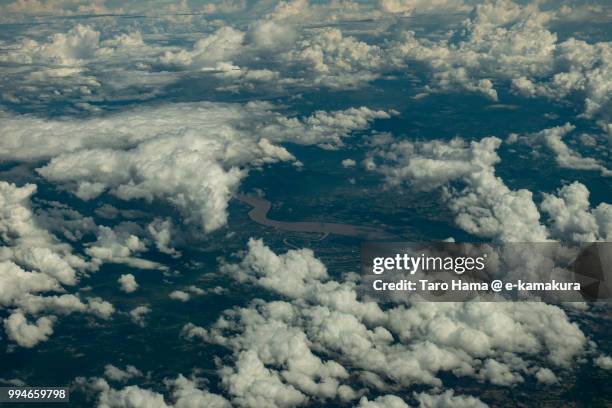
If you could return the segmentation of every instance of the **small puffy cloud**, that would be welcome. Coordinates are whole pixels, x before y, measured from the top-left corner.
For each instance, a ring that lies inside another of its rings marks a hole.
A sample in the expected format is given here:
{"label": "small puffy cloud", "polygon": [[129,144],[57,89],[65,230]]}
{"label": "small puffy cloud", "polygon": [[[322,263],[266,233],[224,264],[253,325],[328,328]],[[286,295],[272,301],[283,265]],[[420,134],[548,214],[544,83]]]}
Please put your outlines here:
{"label": "small puffy cloud", "polygon": [[110,319],[115,311],[114,306],[109,302],[97,297],[87,299],[87,305],[88,309],[94,314],[103,319]]}
{"label": "small puffy cloud", "polygon": [[347,168],[354,167],[356,164],[355,160],[351,159],[343,159],[341,163],[344,168]]}
{"label": "small puffy cloud", "polygon": [[554,384],[558,383],[558,379],[556,375],[555,375],[553,371],[547,368],[541,368],[536,372],[535,376],[538,382],[545,384]]}
{"label": "small puffy cloud", "polygon": [[[77,384],[98,394],[98,407],[125,407],[138,408],[142,407],[175,408],[205,407],[210,408],[228,408],[232,406],[224,397],[209,392],[201,387],[202,380],[195,378],[189,379],[180,374],[174,379],[168,378],[164,380],[165,386],[172,390],[170,394],[170,402],[166,402],[163,395],[137,386],[128,386],[121,389],[114,389],[103,379],[94,377],[88,380],[81,377],[76,379]],[[117,374],[114,370],[119,370],[120,382],[143,374],[132,366],[127,366],[126,370],[112,369],[113,373]],[[125,378],[126,373],[129,378]]]}
{"label": "small puffy cloud", "polygon": [[98,407],[105,408],[166,408],[170,407],[164,401],[163,395],[149,390],[143,389],[137,386],[128,386],[120,390],[115,390],[102,380],[96,385],[103,390],[99,395]]}
{"label": "small puffy cloud", "polygon": [[171,246],[173,227],[173,223],[171,218],[162,219],[160,218],[156,218],[148,225],[147,229],[153,238],[157,249],[161,252],[176,257],[180,257],[181,253]]}
{"label": "small puffy cloud", "polygon": [[124,274],[119,277],[118,282],[120,284],[120,288],[123,292],[127,293],[131,293],[137,290],[139,286],[133,274]]}
{"label": "small puffy cloud", "polygon": [[87,245],[85,252],[92,258],[93,262],[97,265],[104,263],[121,263],[126,264],[132,267],[144,269],[157,269],[164,270],[168,268],[158,263],[132,256],[148,249],[140,237],[134,234],[127,228],[116,227],[115,229],[104,226],[98,226],[99,233],[96,241]]}
{"label": "small puffy cloud", "polygon": [[319,279],[327,278],[327,271],[324,265],[313,256],[313,252],[308,249],[295,250],[279,256],[274,253],[260,240],[250,239],[248,243],[248,253],[239,264],[225,264],[221,270],[230,275],[239,282],[251,282],[256,283],[260,286],[268,288],[292,297],[303,295],[306,290]]}
{"label": "small puffy cloud", "polygon": [[173,387],[172,395],[175,400],[174,408],[187,408],[196,407],[219,408],[231,408],[231,404],[224,397],[209,392],[198,387],[196,382],[187,378],[180,374],[175,380],[169,382]]}
{"label": "small puffy cloud", "polygon": [[409,408],[409,405],[406,403],[399,397],[392,395],[385,395],[369,401],[367,397],[362,397],[359,402],[356,408]]}
{"label": "small puffy cloud", "polygon": [[149,306],[145,305],[140,305],[142,306],[138,306],[130,311],[129,315],[132,321],[136,324],[142,327],[146,326],[145,325],[145,317],[151,312],[151,308]]}
{"label": "small puffy cloud", "polygon": [[271,51],[281,49],[285,49],[291,46],[295,41],[298,35],[295,25],[291,23],[276,19],[262,19],[253,23],[247,34],[249,42],[253,44],[256,49],[266,51]]}
{"label": "small puffy cloud", "polygon": [[591,208],[589,198],[590,193],[586,186],[578,182],[574,182],[558,190],[557,195],[545,193],[541,205],[542,210],[547,213],[550,219],[552,233],[561,240],[568,240],[574,242],[590,242],[602,240],[610,240],[612,236],[612,205],[605,203],[600,203],[596,208]]}
{"label": "small puffy cloud", "polygon": [[421,408],[487,408],[488,406],[477,398],[470,396],[455,395],[453,390],[448,390],[443,393],[435,395],[431,395],[426,393],[421,393],[415,394],[415,397],[419,403]]}
{"label": "small puffy cloud", "polygon": [[524,381],[522,376],[513,372],[509,366],[492,359],[487,359],[480,370],[478,374],[480,378],[485,379],[495,385],[509,386]]}
{"label": "small puffy cloud", "polygon": [[[171,299],[180,301],[185,302],[189,301],[193,296],[201,296],[207,293],[207,291],[198,287],[194,285],[190,285],[183,290],[175,290],[170,293],[169,296]],[[216,293],[218,288],[211,289],[211,293]]]}
{"label": "small puffy cloud", "polygon": [[169,295],[170,299],[177,300],[182,302],[186,302],[190,300],[191,298],[190,294],[184,291],[178,290],[173,290]]}
{"label": "small puffy cloud", "polygon": [[[221,396],[209,392],[205,389],[200,388],[197,379],[189,379],[180,375],[174,379],[166,379],[164,382],[167,387],[172,389],[171,394],[172,402],[166,402],[162,394],[133,385],[118,389],[112,388],[105,379],[95,377],[88,379],[81,377],[77,378],[76,383],[80,387],[97,394],[97,406],[103,408],[189,408],[196,407],[219,408],[231,408],[231,403]],[[122,370],[107,364],[105,373],[110,380],[124,381],[141,375],[140,371],[131,366],[127,366],[126,370]]]}
{"label": "small puffy cloud", "polygon": [[53,332],[53,325],[56,320],[54,316],[46,316],[38,318],[34,323],[30,323],[24,314],[18,310],[12,313],[8,318],[4,319],[4,325],[6,333],[8,337],[22,347],[28,348],[32,348],[42,341],[46,341]]}
{"label": "small puffy cloud", "polygon": [[595,359],[594,360],[595,365],[602,369],[607,370],[612,370],[612,358],[608,356],[604,355],[600,355]]}
{"label": "small puffy cloud", "polygon": [[123,370],[110,364],[106,364],[104,368],[104,376],[113,381],[120,382],[124,382],[130,379],[135,377],[142,376],[142,372],[135,367],[131,365],[126,366],[125,370]]}

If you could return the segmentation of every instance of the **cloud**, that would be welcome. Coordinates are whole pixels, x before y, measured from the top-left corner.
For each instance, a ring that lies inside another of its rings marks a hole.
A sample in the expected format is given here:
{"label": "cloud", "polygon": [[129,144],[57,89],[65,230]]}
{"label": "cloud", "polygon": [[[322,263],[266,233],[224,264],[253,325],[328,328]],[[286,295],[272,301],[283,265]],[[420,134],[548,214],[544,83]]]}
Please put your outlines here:
{"label": "cloud", "polygon": [[135,367],[131,365],[126,366],[125,370],[123,370],[108,363],[105,367],[104,376],[113,381],[120,382],[124,382],[132,378],[142,376],[142,372]]}
{"label": "cloud", "polygon": [[415,395],[415,396],[419,403],[421,408],[485,408],[488,406],[475,397],[455,395],[453,390],[448,390],[443,393],[435,395],[431,395],[426,393],[420,393]]}
{"label": "cloud", "polygon": [[596,207],[591,209],[589,198],[590,193],[586,186],[578,182],[574,182],[559,189],[557,195],[544,193],[541,208],[550,217],[551,231],[558,239],[575,242],[609,241],[612,237],[612,205],[605,203],[601,203]]}
{"label": "cloud", "polygon": [[22,347],[28,348],[32,348],[42,341],[46,341],[53,332],[53,325],[55,321],[55,316],[46,316],[38,318],[33,324],[29,323],[25,315],[19,311],[14,311],[8,318],[4,319],[4,326],[8,338],[14,341]]}
{"label": "cloud", "polygon": [[149,99],[160,92],[162,88],[177,81],[176,74],[152,70],[151,66],[161,54],[175,48],[161,45],[145,43],[141,31],[130,31],[108,36],[102,25],[99,30],[92,25],[75,24],[65,32],[56,32],[46,38],[26,37],[10,44],[8,51],[0,56],[0,60],[13,68],[6,70],[1,82],[3,92],[0,94],[1,100],[9,105],[29,106],[32,110],[49,111],[56,102],[70,100],[65,106],[65,112],[97,112],[101,110],[95,104],[105,100],[144,100]]}
{"label": "cloud", "polygon": [[41,44],[33,40],[26,41],[22,43],[22,47],[17,51],[10,53],[4,55],[2,59],[6,61],[16,62],[26,64],[78,65],[83,61],[93,58],[100,45],[100,33],[88,26],[77,25],[65,34],[59,33],[54,35],[50,42]]}
{"label": "cloud", "polygon": [[[612,207],[606,203],[600,203],[596,208],[590,209],[588,189],[578,181],[560,189],[557,196],[545,192],[539,207],[549,217],[541,219],[539,210],[533,199],[533,194],[526,189],[512,190],[495,173],[495,165],[501,160],[496,152],[502,141],[495,137],[487,137],[477,141],[468,142],[457,137],[449,141],[434,140],[413,142],[408,140],[379,144],[369,153],[364,163],[367,169],[383,174],[387,185],[392,187],[405,185],[418,190],[441,188],[449,207],[456,215],[455,221],[459,227],[474,235],[506,242],[535,242],[553,239],[568,240],[574,242],[589,242],[609,239],[612,232]],[[528,142],[546,143],[554,151],[561,165],[584,170],[585,163],[596,164],[592,168],[608,173],[607,169],[593,159],[584,158],[567,147],[561,139],[562,135],[575,129],[571,124],[560,127],[551,128],[526,137]],[[461,185],[455,188],[457,181]]]}
{"label": "cloud", "polygon": [[86,244],[85,253],[91,257],[94,264],[98,266],[104,263],[119,263],[126,264],[134,268],[167,270],[167,267],[156,262],[151,261],[133,256],[134,255],[146,251],[147,247],[144,241],[130,231],[132,224],[125,223],[113,228],[102,226],[98,227],[99,233],[95,242]]}
{"label": "cloud", "polygon": [[115,310],[113,305],[109,302],[105,301],[100,298],[95,297],[88,299],[88,308],[95,314],[99,317],[103,319],[110,319]]}
{"label": "cloud", "polygon": [[170,384],[174,386],[173,396],[176,401],[174,405],[175,408],[187,408],[201,406],[211,408],[230,408],[231,404],[223,397],[209,392],[198,387],[195,381],[189,379],[181,375],[180,375]]}
{"label": "cloud", "polygon": [[566,99],[576,97],[583,101],[583,115],[588,118],[603,115],[603,119],[609,119],[608,109],[611,103],[612,77],[612,45],[608,42],[599,42],[592,44],[573,38],[571,38],[555,46],[554,67],[551,71],[552,76],[549,80],[538,81],[528,77],[521,77],[513,79],[513,86],[519,93],[525,96],[541,96],[555,100]]}
{"label": "cloud", "polygon": [[596,365],[602,369],[607,370],[611,370],[612,368],[612,358],[608,356],[604,355],[599,355],[594,361]]}
{"label": "cloud", "polygon": [[75,312],[92,314],[103,319],[109,319],[114,312],[114,307],[110,303],[99,298],[93,297],[87,298],[85,303],[77,296],[72,294],[54,295],[35,295],[28,293],[21,296],[15,300],[14,305],[20,310],[31,315],[39,315],[46,312],[61,315],[68,315]]}
{"label": "cloud", "polygon": [[[166,386],[172,389],[171,395],[173,402],[167,403],[162,394],[133,385],[127,386],[118,390],[113,388],[102,378],[93,378],[87,379],[80,377],[75,381],[78,386],[97,394],[98,408],[186,408],[195,407],[220,408],[230,408],[231,404],[223,397],[209,392],[204,389],[200,388],[196,378],[192,380],[180,375],[174,379],[165,379]],[[134,373],[135,367],[131,374],[127,371],[120,370],[122,375],[126,373],[132,378]],[[120,375],[123,381],[124,376]],[[130,365],[126,370],[130,370]]]}
{"label": "cloud", "polygon": [[182,302],[186,302],[190,300],[191,298],[190,294],[186,292],[179,290],[173,290],[169,295],[170,299],[177,300]]}
{"label": "cloud", "polygon": [[138,306],[130,311],[129,315],[132,321],[136,324],[142,327],[145,327],[145,317],[151,312],[151,308],[147,305],[140,305],[142,306]]}
{"label": "cloud", "polygon": [[176,258],[181,256],[180,252],[170,246],[171,244],[174,225],[171,218],[162,219],[160,218],[155,218],[147,227],[147,229],[155,241],[156,248],[161,252],[172,256]]}
{"label": "cloud", "polygon": [[236,405],[244,407],[260,407],[265,408],[288,407],[300,405],[307,401],[307,397],[293,387],[283,383],[276,372],[266,369],[263,364],[259,359],[256,353],[247,351],[239,354],[235,369],[227,367],[222,371],[222,380],[225,386],[235,397],[233,401]]}
{"label": "cloud", "polygon": [[341,163],[344,168],[347,168],[354,167],[356,164],[355,160],[349,159],[343,159]]}
{"label": "cloud", "polygon": [[[170,293],[169,296],[171,299],[176,300],[183,302],[187,302],[194,296],[201,296],[207,293],[207,291],[193,285],[185,288],[185,290],[175,290]],[[218,292],[217,288],[215,288],[210,291],[214,293]]]}
{"label": "cloud", "polygon": [[217,69],[220,63],[231,64],[231,59],[241,50],[244,37],[244,33],[231,27],[225,26],[220,28],[215,32],[195,42],[191,51],[187,51],[183,50],[176,52],[167,51],[160,59],[160,63],[170,66],[200,70],[213,69]]}
{"label": "cloud", "polygon": [[535,376],[538,381],[538,382],[546,384],[556,384],[558,383],[558,379],[557,377],[552,370],[546,368],[542,368],[537,371]]}
{"label": "cloud", "polygon": [[167,408],[167,406],[162,395],[149,390],[143,389],[137,386],[128,386],[118,391],[106,385],[100,394],[98,404],[98,408]]}
{"label": "cloud", "polygon": [[384,395],[377,398],[371,401],[366,397],[362,397],[357,408],[409,408],[409,405],[404,402],[401,398],[393,395]]}
{"label": "cloud", "polygon": [[133,274],[124,274],[119,277],[118,282],[120,284],[120,288],[123,292],[127,293],[131,293],[137,290],[139,286]]}
{"label": "cloud", "polygon": [[22,269],[12,262],[0,262],[0,278],[2,282],[0,293],[0,301],[4,306],[9,305],[18,300],[27,294],[31,293],[51,291],[60,291],[61,287],[57,281],[51,277],[45,274],[37,272],[29,272]]}
{"label": "cloud", "polygon": [[82,15],[120,13],[124,10],[120,8],[111,9],[107,8],[104,0],[90,0],[86,1],[70,0],[17,0],[1,5],[0,10],[8,16],[7,21],[19,21],[24,19],[24,17],[39,16],[65,16]]}
{"label": "cloud", "polygon": [[[449,92],[466,90],[479,93],[492,100],[499,100],[496,86],[510,84],[517,93],[529,97],[544,97],[559,101],[581,100],[584,117],[610,117],[606,111],[610,103],[612,80],[612,49],[609,42],[590,43],[572,37],[560,42],[557,35],[548,28],[554,20],[568,18],[564,10],[550,11],[541,11],[537,2],[523,5],[506,0],[501,0],[476,5],[460,29],[448,32],[441,40],[430,40],[426,36],[416,37],[414,31],[403,31],[399,39],[391,40],[385,50],[385,58],[388,64],[399,69],[410,69],[412,64],[417,63],[425,67],[431,78],[424,90]],[[385,1],[380,4],[389,11],[408,13],[413,5],[418,7],[419,1]],[[464,6],[462,2],[441,0],[442,8],[446,9],[449,5]]]}
{"label": "cloud", "polygon": [[75,268],[86,268],[87,264],[84,260],[72,254],[70,246],[59,242],[54,236],[38,226],[31,208],[30,198],[36,191],[36,185],[28,184],[21,187],[0,180],[0,204],[2,209],[0,213],[0,236],[7,246],[0,248],[0,258],[4,261],[13,261],[19,264],[39,271],[63,284],[74,285],[77,280]]}
{"label": "cloud", "polygon": [[540,143],[546,145],[555,155],[555,159],[560,167],[578,170],[595,170],[600,172],[602,176],[607,177],[612,176],[612,171],[609,170],[596,159],[583,157],[580,153],[574,151],[561,139],[575,130],[575,126],[568,123],[566,124],[542,130],[542,131],[523,137],[523,140],[531,144]]}
{"label": "cloud", "polygon": [[478,373],[479,377],[487,380],[493,384],[503,386],[508,386],[525,381],[523,377],[517,373],[513,373],[510,367],[507,365],[491,359],[487,359]]}
{"label": "cloud", "polygon": [[417,0],[380,0],[379,2],[380,8],[386,12],[393,13],[400,13],[406,15],[410,15],[416,13],[434,13],[438,12],[443,13],[459,12],[461,11],[465,12],[470,10],[470,8],[463,0],[437,0],[433,1]]}
{"label": "cloud", "polygon": [[349,36],[345,36],[338,28],[324,28],[307,38],[297,42],[295,48],[281,56],[284,61],[294,72],[291,76],[297,76],[300,81],[310,81],[315,85],[322,85],[334,88],[354,87],[362,83],[370,81],[378,77],[382,67],[383,61],[380,47],[363,42]]}

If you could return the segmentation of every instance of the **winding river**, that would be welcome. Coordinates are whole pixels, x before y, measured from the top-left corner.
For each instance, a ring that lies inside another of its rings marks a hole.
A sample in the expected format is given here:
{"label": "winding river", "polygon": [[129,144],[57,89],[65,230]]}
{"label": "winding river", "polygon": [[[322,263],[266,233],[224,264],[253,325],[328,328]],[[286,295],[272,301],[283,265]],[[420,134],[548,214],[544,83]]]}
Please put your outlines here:
{"label": "winding river", "polygon": [[240,201],[249,205],[252,207],[248,214],[251,220],[259,224],[276,228],[282,230],[296,232],[316,233],[325,234],[333,234],[345,236],[362,238],[368,240],[385,240],[397,238],[393,235],[379,229],[369,227],[357,226],[349,224],[320,222],[300,221],[295,222],[281,221],[270,219],[267,215],[271,207],[271,202],[263,198],[249,195],[238,194],[234,197]]}

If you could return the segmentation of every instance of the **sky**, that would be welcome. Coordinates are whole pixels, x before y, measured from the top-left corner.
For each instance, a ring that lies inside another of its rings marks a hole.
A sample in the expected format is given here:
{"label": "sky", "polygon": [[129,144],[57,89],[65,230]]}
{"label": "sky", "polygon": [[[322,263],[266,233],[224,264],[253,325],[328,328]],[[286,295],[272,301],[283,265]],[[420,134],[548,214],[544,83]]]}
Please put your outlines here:
{"label": "sky", "polygon": [[[236,194],[257,195],[271,201],[270,218],[286,221],[334,222],[381,230],[405,240],[445,240],[498,243],[559,241],[574,244],[612,240],[612,7],[604,1],[474,1],[454,0],[306,1],[156,1],[0,0],[0,353],[2,385],[58,385],[71,387],[74,406],[135,407],[473,407],[513,405],[516,392],[532,396],[526,404],[604,406],[612,402],[609,380],[612,363],[608,305],[587,303],[499,302],[428,303],[400,299],[384,305],[359,294],[358,239],[325,234],[288,232],[253,223]],[[67,361],[65,372],[52,376],[59,357]]]}

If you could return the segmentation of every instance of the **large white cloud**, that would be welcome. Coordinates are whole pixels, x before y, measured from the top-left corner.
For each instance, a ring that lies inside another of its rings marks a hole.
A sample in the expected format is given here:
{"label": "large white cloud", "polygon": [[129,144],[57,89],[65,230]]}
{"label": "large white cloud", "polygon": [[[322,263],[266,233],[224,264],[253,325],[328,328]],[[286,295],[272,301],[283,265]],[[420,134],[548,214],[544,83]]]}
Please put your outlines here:
{"label": "large white cloud", "polygon": [[64,185],[82,199],[92,199],[107,191],[123,200],[142,199],[149,201],[156,199],[167,200],[181,211],[186,221],[202,226],[207,232],[217,229],[226,223],[228,201],[249,168],[281,161],[297,162],[293,155],[277,143],[288,141],[305,145],[316,144],[331,147],[342,145],[342,139],[354,131],[367,128],[373,119],[390,117],[388,113],[363,108],[332,112],[317,112],[306,118],[287,118],[274,111],[272,106],[266,103],[253,102],[245,105],[205,103],[167,105],[155,108],[139,109],[111,115],[81,120],[47,120],[26,116],[8,116],[1,126],[2,132],[8,136],[0,141],[0,157],[15,160],[51,160],[37,171],[50,181]]}

